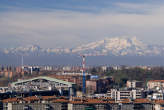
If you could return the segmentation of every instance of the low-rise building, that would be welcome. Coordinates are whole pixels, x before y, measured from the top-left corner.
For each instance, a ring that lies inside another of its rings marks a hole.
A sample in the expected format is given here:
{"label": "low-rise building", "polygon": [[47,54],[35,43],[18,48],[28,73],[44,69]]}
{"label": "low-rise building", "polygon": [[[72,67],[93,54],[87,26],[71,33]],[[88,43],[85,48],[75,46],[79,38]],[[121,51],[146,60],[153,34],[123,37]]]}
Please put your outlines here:
{"label": "low-rise building", "polygon": [[164,110],[164,100],[155,100],[154,103],[154,110]]}
{"label": "low-rise building", "polygon": [[114,101],[113,99],[109,98],[96,98],[78,97],[73,97],[69,99],[65,97],[46,96],[31,96],[29,97],[21,98],[23,97],[18,98],[11,98],[3,100],[3,110],[163,110],[161,109],[163,106],[164,102],[163,100],[153,101],[146,99],[134,99],[136,100],[125,99],[118,101]]}
{"label": "low-rise building", "polygon": [[86,93],[89,94],[94,94],[96,92],[97,88],[97,81],[95,80],[87,80],[86,83]]}
{"label": "low-rise building", "polygon": [[20,98],[11,98],[3,100],[3,110],[67,110],[68,107],[67,107],[69,100],[64,98],[57,98],[53,96],[40,97],[34,96],[30,96],[32,97]]}
{"label": "low-rise building", "polygon": [[152,93],[151,98],[151,99],[156,100],[163,100],[164,98],[164,93],[162,92],[155,92],[157,93]]}
{"label": "low-rise building", "polygon": [[142,98],[143,96],[142,90],[124,90],[110,89],[112,90],[108,91],[107,95],[113,99],[117,100],[128,99],[133,99]]}
{"label": "low-rise building", "polygon": [[163,89],[164,87],[164,80],[151,80],[147,82],[147,88],[150,89]]}
{"label": "low-rise building", "polygon": [[129,88],[143,88],[143,82],[141,81],[131,80],[133,81],[127,81],[126,85],[128,89]]}

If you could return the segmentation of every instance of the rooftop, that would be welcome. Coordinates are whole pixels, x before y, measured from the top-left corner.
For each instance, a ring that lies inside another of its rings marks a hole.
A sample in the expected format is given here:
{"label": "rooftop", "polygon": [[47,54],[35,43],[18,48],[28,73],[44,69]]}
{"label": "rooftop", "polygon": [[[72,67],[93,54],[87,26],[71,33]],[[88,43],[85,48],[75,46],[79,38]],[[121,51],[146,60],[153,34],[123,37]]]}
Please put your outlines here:
{"label": "rooftop", "polygon": [[30,79],[22,80],[15,82],[11,83],[12,87],[13,86],[17,84],[31,81],[39,79],[43,79],[52,81],[57,82],[59,82],[70,86],[70,88],[73,84],[74,86],[74,83],[61,80],[54,78],[44,76],[40,76],[38,77],[32,78]]}
{"label": "rooftop", "polygon": [[164,104],[164,100],[154,100],[154,103],[159,104]]}
{"label": "rooftop", "polygon": [[115,102],[115,101],[111,99],[105,100],[102,98],[95,98],[97,99],[91,98],[72,98],[72,100],[67,99],[69,98],[64,97],[48,96],[39,96],[41,97],[35,96],[29,96],[31,97],[19,98],[15,98],[17,97],[13,98],[5,99],[1,102],[6,103],[11,103],[15,102],[19,103],[21,101],[29,102],[46,100],[51,101],[53,103],[64,103],[79,104],[115,104],[122,103],[122,104],[131,103],[136,104],[141,103],[145,103],[143,104],[148,103],[163,104],[164,104],[164,100],[155,100],[151,101],[148,99],[136,99],[133,101],[129,100],[131,99],[126,99]]}
{"label": "rooftop", "polygon": [[151,80],[149,81],[147,82],[163,82],[164,84],[164,80]]}
{"label": "rooftop", "polygon": [[152,102],[148,99],[144,99],[140,98],[142,99],[136,99],[135,98],[134,103],[150,103]]}

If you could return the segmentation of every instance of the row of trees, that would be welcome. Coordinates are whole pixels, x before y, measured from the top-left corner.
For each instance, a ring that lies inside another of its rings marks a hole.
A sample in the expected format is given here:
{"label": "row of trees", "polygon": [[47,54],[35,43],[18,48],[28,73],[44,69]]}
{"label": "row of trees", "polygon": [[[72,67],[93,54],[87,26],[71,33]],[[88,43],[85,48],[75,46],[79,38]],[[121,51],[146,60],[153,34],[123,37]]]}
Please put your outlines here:
{"label": "row of trees", "polygon": [[102,77],[104,76],[108,76],[113,77],[115,84],[116,84],[122,87],[125,86],[127,80],[136,80],[145,82],[145,85],[148,80],[164,80],[164,67],[154,67],[149,70],[148,69],[144,69],[136,67],[137,68],[128,68],[130,69],[123,68],[120,70],[115,70],[111,68],[106,71],[102,71],[99,69],[93,68],[91,71],[91,73],[98,75]]}

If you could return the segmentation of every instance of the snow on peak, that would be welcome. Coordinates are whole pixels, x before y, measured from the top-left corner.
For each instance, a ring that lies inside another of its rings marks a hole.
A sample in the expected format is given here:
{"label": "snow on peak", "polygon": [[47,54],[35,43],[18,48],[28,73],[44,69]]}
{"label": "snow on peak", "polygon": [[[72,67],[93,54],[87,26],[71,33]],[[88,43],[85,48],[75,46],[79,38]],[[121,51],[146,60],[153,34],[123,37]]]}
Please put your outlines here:
{"label": "snow on peak", "polygon": [[[96,41],[98,42],[93,42],[88,44],[82,45],[78,47],[73,49],[72,52],[75,53],[86,53],[91,54],[89,53],[98,54],[105,54],[103,55],[110,53],[117,55],[127,55],[129,53],[134,53],[134,50],[139,51],[146,48],[146,45],[145,45],[135,37],[129,38],[125,38],[115,37],[113,38],[105,38],[104,40]],[[139,53],[142,54],[142,52]]]}
{"label": "snow on peak", "polygon": [[5,54],[16,53],[29,53],[49,54],[49,53],[56,54],[84,54],[92,56],[99,55],[114,55],[118,56],[133,55],[137,55],[141,56],[146,55],[164,55],[164,46],[156,46],[152,45],[152,46],[144,44],[144,43],[139,40],[135,37],[128,38],[122,37],[117,37],[111,38],[109,37],[99,41],[89,43],[84,45],[81,45],[77,47],[71,49],[67,48],[42,48],[37,45],[28,45],[24,47],[13,48],[9,49],[5,49],[4,52]]}
{"label": "snow on peak", "polygon": [[23,46],[25,47],[21,46],[16,48],[12,48],[11,51],[20,52],[18,51],[25,52],[32,52],[39,51],[41,48],[37,45],[26,45],[28,46]]}
{"label": "snow on peak", "polygon": [[112,48],[117,49],[121,49],[126,48],[131,46],[131,44],[132,43],[128,42],[128,40],[124,38],[120,38],[116,37],[117,38],[111,38],[105,39],[105,48],[109,50],[114,49]]}

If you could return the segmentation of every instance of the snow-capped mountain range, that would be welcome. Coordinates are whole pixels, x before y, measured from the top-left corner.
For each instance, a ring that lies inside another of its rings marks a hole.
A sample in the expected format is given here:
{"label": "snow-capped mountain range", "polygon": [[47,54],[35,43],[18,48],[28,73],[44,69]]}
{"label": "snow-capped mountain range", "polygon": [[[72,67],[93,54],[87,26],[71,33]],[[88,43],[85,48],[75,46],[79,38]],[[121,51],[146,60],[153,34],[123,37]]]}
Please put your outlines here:
{"label": "snow-capped mountain range", "polygon": [[149,45],[142,42],[135,37],[131,38],[122,38],[117,37],[113,38],[107,38],[103,40],[98,41],[89,43],[90,44],[81,45],[74,48],[41,48],[40,46],[36,45],[30,45],[23,47],[11,48],[5,49],[1,49],[0,51],[5,54],[27,55],[34,54],[40,55],[49,54],[53,55],[60,54],[71,54],[69,55],[76,54],[84,54],[90,56],[100,56],[105,55],[105,56],[109,55],[120,56],[164,56],[164,46],[154,45]]}

